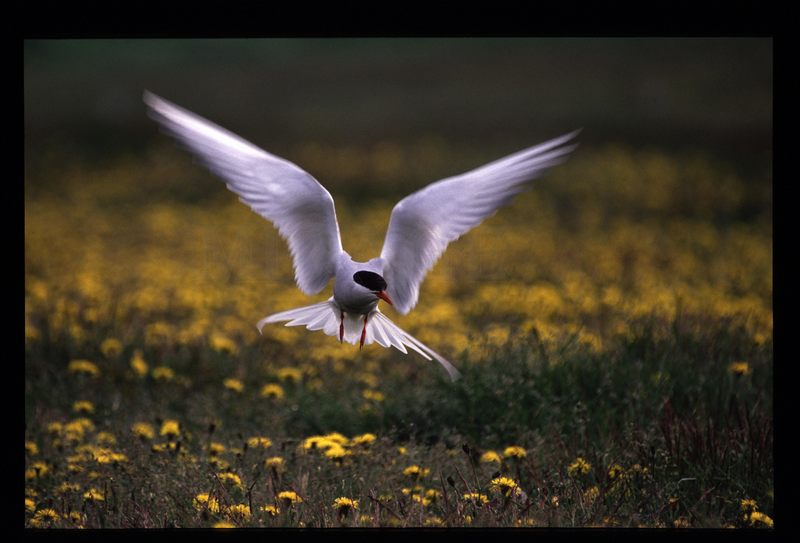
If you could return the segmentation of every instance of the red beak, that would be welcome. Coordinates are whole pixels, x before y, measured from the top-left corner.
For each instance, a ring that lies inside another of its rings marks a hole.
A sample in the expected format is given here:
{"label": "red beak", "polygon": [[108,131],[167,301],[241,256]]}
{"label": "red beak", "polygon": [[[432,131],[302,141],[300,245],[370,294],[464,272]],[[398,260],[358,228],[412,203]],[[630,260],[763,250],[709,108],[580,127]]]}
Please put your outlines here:
{"label": "red beak", "polygon": [[387,291],[380,291],[375,294],[381,299],[387,302],[388,304],[393,305],[393,303],[390,298],[386,292]]}

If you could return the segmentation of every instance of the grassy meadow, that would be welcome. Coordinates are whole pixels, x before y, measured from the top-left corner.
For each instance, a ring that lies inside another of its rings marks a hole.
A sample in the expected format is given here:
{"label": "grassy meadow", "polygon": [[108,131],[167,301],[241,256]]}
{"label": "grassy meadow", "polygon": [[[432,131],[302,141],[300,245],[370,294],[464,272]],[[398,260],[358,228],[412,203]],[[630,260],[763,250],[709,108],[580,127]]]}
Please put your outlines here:
{"label": "grassy meadow", "polygon": [[[773,523],[773,355],[771,171],[741,172],[711,155],[613,145],[584,146],[501,212],[451,246],[423,283],[418,306],[407,317],[381,306],[392,320],[456,364],[464,378],[452,384],[437,363],[371,344],[362,351],[317,332],[269,324],[260,336],[254,324],[267,314],[328,298],[330,289],[311,299],[295,288],[288,249],[275,230],[167,140],[141,154],[99,163],[75,159],[29,171],[25,200],[25,526],[74,528],[181,527],[771,527]],[[436,140],[404,144],[381,142],[354,147],[306,143],[282,153],[332,188],[345,247],[359,261],[379,254],[391,207],[399,197],[436,179],[463,171],[516,149],[474,152]],[[369,180],[368,196],[357,199],[359,180]]]}

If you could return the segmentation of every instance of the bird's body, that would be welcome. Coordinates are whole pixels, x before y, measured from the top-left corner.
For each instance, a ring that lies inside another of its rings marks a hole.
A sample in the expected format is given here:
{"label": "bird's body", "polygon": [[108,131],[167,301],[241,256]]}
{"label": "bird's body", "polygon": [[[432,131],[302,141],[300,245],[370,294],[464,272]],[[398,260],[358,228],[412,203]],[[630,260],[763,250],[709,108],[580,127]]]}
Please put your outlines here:
{"label": "bird's body", "polygon": [[342,251],[337,268],[333,290],[333,298],[342,310],[348,313],[367,314],[374,310],[377,306],[379,299],[372,294],[373,291],[354,281],[353,278],[356,273],[364,271],[374,273],[379,276],[383,276],[383,263],[379,257],[363,263],[354,261],[346,251]]}
{"label": "bird's body", "polygon": [[317,294],[334,278],[333,296],[323,302],[270,315],[257,323],[260,331],[266,323],[287,322],[287,326],[303,325],[312,330],[320,330],[342,341],[363,346],[376,342],[385,347],[394,347],[406,354],[409,347],[428,359],[436,359],[454,380],[459,374],[449,361],[398,327],[379,310],[378,303],[383,300],[405,315],[417,304],[421,281],[450,243],[484,220],[526,187],[526,183],[548,168],[563,161],[575,146],[565,144],[574,138],[574,132],[518,152],[466,173],[433,183],[403,199],[393,208],[381,255],[366,262],[355,262],[342,246],[333,200],[327,190],[309,174],[291,162],[270,154],[220,127],[149,92],[145,92],[144,99],[153,118],[182,143],[206,166],[226,181],[228,188],[257,213],[273,223],[288,243],[293,260],[297,285],[305,294]]}

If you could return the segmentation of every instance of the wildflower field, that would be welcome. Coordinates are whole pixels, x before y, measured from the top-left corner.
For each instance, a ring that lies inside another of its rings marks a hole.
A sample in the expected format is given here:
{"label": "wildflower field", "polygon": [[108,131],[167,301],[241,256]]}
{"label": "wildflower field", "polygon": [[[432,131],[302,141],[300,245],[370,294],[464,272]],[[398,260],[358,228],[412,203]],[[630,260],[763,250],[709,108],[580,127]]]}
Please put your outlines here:
{"label": "wildflower field", "polygon": [[[372,345],[360,350],[317,332],[268,324],[261,336],[254,325],[264,315],[328,298],[328,289],[312,300],[295,288],[288,250],[276,231],[173,145],[166,141],[139,155],[102,162],[63,160],[27,171],[25,202],[25,527],[576,527],[770,527],[773,523],[773,369],[771,171],[742,173],[712,156],[615,145],[585,146],[498,214],[451,246],[422,285],[419,305],[406,317],[381,307],[399,325],[454,362],[464,377],[453,384],[437,363]],[[379,253],[392,204],[400,197],[433,180],[474,167],[514,149],[470,151],[439,141],[408,144],[379,143],[356,149],[307,144],[282,152],[333,189],[345,248],[359,261]],[[361,180],[368,178],[371,192],[357,198]]]}

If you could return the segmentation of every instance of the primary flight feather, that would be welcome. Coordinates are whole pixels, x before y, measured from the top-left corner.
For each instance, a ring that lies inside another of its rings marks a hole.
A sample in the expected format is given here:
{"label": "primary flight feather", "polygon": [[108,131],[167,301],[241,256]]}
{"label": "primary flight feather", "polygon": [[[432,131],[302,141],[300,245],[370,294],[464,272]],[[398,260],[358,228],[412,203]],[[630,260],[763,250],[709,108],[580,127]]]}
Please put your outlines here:
{"label": "primary flight feather", "polygon": [[274,224],[282,237],[286,239],[292,256],[296,282],[301,291],[309,295],[319,293],[334,278],[333,296],[324,302],[271,315],[258,322],[259,331],[267,323],[288,321],[287,326],[303,325],[361,346],[374,342],[407,353],[407,348],[440,362],[453,380],[460,375],[449,361],[394,324],[376,307],[381,299],[391,304],[402,314],[407,314],[417,304],[421,282],[449,244],[493,214],[548,168],[563,161],[577,145],[571,144],[578,132],[573,132],[505,157],[465,173],[435,182],[401,200],[393,209],[381,254],[367,262],[356,262],[343,250],[332,196],[316,179],[296,165],[261,149],[232,133],[146,90],[143,96],[151,117],[190,151],[202,163],[226,182],[227,187],[255,212]]}

